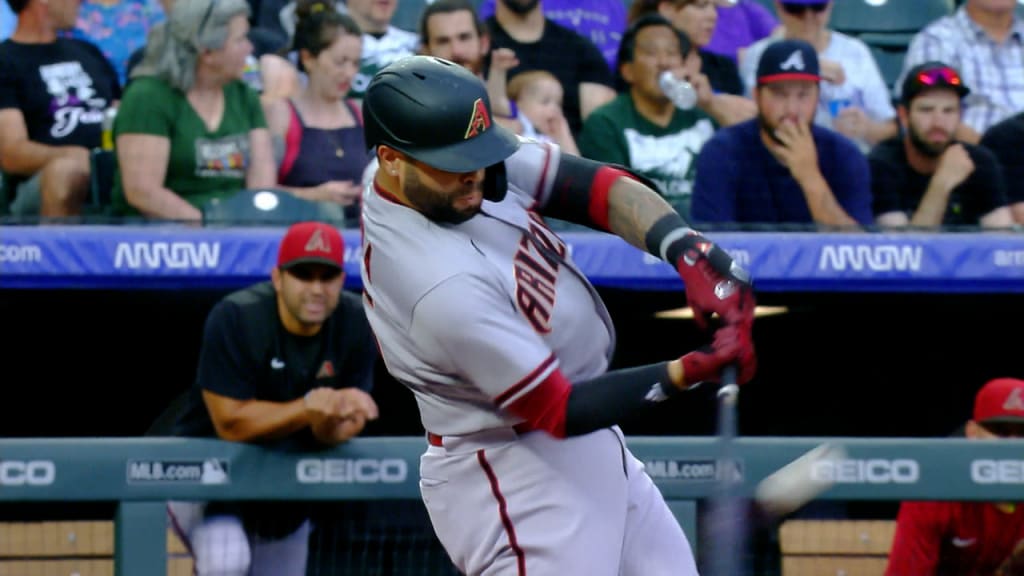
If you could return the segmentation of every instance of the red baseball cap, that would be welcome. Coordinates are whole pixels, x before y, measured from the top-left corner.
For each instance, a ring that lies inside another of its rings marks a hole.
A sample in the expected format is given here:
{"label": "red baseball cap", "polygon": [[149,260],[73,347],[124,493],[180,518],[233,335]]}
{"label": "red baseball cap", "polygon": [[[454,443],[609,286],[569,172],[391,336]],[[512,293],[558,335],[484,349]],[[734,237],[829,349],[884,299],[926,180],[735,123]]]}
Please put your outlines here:
{"label": "red baseball cap", "polygon": [[341,269],[343,265],[344,255],[344,244],[340,233],[334,226],[320,222],[301,222],[290,226],[280,244],[277,262],[277,266],[283,270],[301,264],[318,264]]}
{"label": "red baseball cap", "polygon": [[981,423],[1001,423],[1024,424],[1024,380],[1012,378],[998,378],[990,381],[984,385],[976,395],[974,407],[974,421]]}

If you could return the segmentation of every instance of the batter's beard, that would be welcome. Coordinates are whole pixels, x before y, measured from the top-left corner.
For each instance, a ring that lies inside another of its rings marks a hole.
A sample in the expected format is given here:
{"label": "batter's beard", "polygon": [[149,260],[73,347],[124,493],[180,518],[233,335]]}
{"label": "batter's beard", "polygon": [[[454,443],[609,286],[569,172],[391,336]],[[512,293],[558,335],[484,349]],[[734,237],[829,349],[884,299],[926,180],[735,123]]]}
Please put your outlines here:
{"label": "batter's beard", "polygon": [[529,13],[535,9],[539,3],[539,0],[525,0],[521,1],[517,0],[500,0],[508,8],[513,12],[519,15],[524,15]]}
{"label": "batter's beard", "polygon": [[405,185],[404,190],[406,197],[415,209],[432,221],[453,224],[460,224],[469,220],[480,212],[480,205],[470,210],[462,211],[455,209],[452,203],[452,198],[446,196],[442,193],[424,185],[413,168],[407,165],[404,174]]}
{"label": "batter's beard", "polygon": [[930,143],[920,136],[921,135],[912,127],[907,130],[910,141],[914,148],[923,155],[930,158],[937,158],[941,156],[943,152],[947,149],[952,142],[952,138],[941,144],[934,144]]}

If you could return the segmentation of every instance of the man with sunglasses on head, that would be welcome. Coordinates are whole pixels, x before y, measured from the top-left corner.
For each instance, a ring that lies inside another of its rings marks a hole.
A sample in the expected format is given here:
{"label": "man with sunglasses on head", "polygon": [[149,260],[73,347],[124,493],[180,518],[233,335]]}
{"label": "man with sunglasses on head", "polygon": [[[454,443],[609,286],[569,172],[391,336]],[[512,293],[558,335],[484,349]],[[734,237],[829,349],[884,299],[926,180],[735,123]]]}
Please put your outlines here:
{"label": "man with sunglasses on head", "polygon": [[884,227],[981,226],[987,228],[1007,228],[1013,224],[1001,168],[995,155],[982,147],[957,141],[955,134],[961,119],[961,102],[970,92],[957,70],[941,62],[926,62],[910,70],[903,82],[899,116],[904,129],[903,135],[881,143],[870,152],[872,193],[877,224]]}
{"label": "man with sunglasses on head", "polygon": [[927,61],[941,61],[956,67],[962,73],[965,84],[971,87],[971,96],[965,100],[962,121],[957,131],[957,138],[962,142],[978,143],[982,134],[998,122],[1024,109],[1024,21],[1015,15],[1019,0],[965,0],[954,14],[941,18],[928,25],[913,38],[904,59],[904,77],[912,67]]}
{"label": "man with sunglasses on head", "polygon": [[[908,501],[901,504],[894,541],[890,553],[886,576],[982,575],[1005,576],[1024,574],[1024,502],[954,502]],[[986,383],[976,394],[972,419],[966,422],[963,433],[971,440],[994,440],[1024,437],[1024,380],[1012,378],[997,378]]]}
{"label": "man with sunglasses on head", "polygon": [[[819,100],[815,116],[815,124],[833,129],[854,140],[864,153],[877,143],[897,134],[896,116],[887,84],[868,46],[862,40],[829,29],[828,25],[832,10],[832,0],[776,0],[775,6],[782,25],[782,39],[802,40],[811,44],[819,56],[822,80]],[[748,93],[752,93],[756,84],[755,72],[762,53],[770,44],[780,39],[774,35],[751,45],[740,60],[740,74]]]}
{"label": "man with sunglasses on head", "polygon": [[[360,298],[343,291],[343,240],[337,229],[324,223],[304,222],[290,226],[282,241],[270,280],[228,295],[215,306],[207,317],[196,380],[171,432],[175,436],[214,437],[235,442],[247,442],[282,451],[310,451],[344,442],[362,431],[367,421],[377,419],[378,409],[370,394],[377,351]],[[298,503],[171,502],[168,509],[173,526],[193,554],[197,575],[236,576],[305,576],[310,528],[308,507]]]}

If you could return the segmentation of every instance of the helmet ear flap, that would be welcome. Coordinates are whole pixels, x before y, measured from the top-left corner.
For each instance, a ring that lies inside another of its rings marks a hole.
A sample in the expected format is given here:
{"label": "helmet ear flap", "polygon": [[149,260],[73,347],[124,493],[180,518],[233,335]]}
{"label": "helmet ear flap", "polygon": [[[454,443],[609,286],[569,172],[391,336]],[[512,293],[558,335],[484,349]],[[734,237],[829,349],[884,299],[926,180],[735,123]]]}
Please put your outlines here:
{"label": "helmet ear flap", "polygon": [[483,185],[483,197],[487,200],[494,202],[499,202],[503,200],[507,192],[507,175],[504,161],[500,162],[486,168]]}

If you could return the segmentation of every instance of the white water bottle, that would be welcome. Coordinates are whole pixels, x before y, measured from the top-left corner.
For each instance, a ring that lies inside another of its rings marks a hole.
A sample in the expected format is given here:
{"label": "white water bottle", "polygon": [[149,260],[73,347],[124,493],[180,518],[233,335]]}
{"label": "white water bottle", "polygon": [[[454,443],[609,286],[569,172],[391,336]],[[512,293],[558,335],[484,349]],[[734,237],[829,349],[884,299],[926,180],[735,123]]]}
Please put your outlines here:
{"label": "white water bottle", "polygon": [[678,108],[685,110],[689,110],[695,108],[697,101],[697,92],[687,80],[679,79],[670,71],[666,69],[659,77],[659,86],[663,92],[674,104]]}

